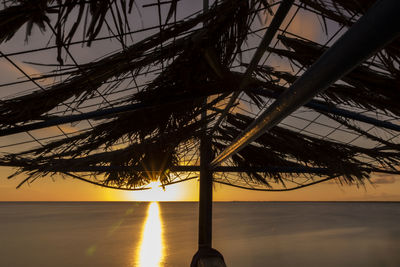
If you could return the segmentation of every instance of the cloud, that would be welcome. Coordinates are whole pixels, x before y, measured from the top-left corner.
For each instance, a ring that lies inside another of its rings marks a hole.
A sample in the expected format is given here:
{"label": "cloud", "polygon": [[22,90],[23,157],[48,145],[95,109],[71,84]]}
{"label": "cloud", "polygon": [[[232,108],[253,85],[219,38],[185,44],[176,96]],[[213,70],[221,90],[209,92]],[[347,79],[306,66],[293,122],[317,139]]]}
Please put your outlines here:
{"label": "cloud", "polygon": [[397,181],[396,176],[385,174],[375,174],[375,175],[371,177],[371,182],[374,184],[392,184],[396,182]]}
{"label": "cloud", "polygon": [[82,128],[74,126],[73,126],[69,124],[64,124],[62,125],[49,127],[36,130],[32,131],[33,134],[38,137],[47,137],[57,135],[63,134],[62,133],[60,130],[60,129],[64,132],[68,134],[77,132],[78,131]]}
{"label": "cloud", "polygon": [[[0,76],[1,84],[9,83],[27,80],[27,78],[15,67],[8,62],[4,60],[0,60]],[[37,87],[31,82],[24,82],[26,83],[21,83],[14,85],[9,85],[1,89],[0,97],[6,97],[17,94],[22,93],[26,93],[26,90],[32,90],[32,88]],[[17,60],[18,59],[12,58],[13,62],[21,69],[27,74],[32,77],[37,77],[41,72],[41,71],[28,64],[22,62]],[[42,86],[46,86],[53,83],[51,79],[41,79],[35,81]]]}
{"label": "cloud", "polygon": [[[314,41],[318,41],[323,35],[322,28],[317,16],[316,15],[306,11],[300,11],[290,25],[287,31],[300,36],[304,38]],[[290,15],[286,18],[290,18],[291,16]]]}
{"label": "cloud", "polygon": [[[322,26],[318,18],[318,16],[313,13],[306,10],[300,9],[295,16],[296,9],[292,8],[287,15],[284,20],[282,24],[281,29],[285,29],[289,22],[291,22],[287,29],[287,32],[294,34],[313,41],[317,41],[321,39],[325,35],[323,31]],[[273,18],[269,13],[265,13],[263,19],[265,25],[269,25]],[[295,15],[294,19],[291,21],[293,15]],[[276,10],[273,11],[276,13]]]}

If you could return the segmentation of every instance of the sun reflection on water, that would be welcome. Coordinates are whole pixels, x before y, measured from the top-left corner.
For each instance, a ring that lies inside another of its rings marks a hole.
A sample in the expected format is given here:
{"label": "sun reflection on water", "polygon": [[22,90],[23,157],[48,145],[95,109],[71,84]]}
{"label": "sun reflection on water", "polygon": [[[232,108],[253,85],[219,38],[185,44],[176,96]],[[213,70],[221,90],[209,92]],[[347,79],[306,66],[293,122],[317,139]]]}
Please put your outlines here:
{"label": "sun reflection on water", "polygon": [[159,203],[157,202],[151,202],[148,208],[147,215],[142,231],[142,236],[140,244],[138,250],[137,257],[139,261],[137,266],[144,267],[160,267],[164,256],[164,248],[162,227],[162,223],[160,214]]}

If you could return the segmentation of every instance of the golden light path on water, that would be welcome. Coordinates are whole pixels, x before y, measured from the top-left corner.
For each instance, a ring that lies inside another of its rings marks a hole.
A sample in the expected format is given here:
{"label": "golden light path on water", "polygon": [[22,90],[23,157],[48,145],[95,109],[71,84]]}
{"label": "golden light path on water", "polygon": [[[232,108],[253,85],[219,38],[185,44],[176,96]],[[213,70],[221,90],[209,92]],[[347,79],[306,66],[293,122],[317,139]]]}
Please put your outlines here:
{"label": "golden light path on water", "polygon": [[162,224],[162,220],[160,214],[159,202],[150,202],[147,212],[147,216],[142,230],[142,235],[140,243],[137,254],[137,259],[139,259],[137,266],[144,267],[160,267],[164,256],[164,246]]}

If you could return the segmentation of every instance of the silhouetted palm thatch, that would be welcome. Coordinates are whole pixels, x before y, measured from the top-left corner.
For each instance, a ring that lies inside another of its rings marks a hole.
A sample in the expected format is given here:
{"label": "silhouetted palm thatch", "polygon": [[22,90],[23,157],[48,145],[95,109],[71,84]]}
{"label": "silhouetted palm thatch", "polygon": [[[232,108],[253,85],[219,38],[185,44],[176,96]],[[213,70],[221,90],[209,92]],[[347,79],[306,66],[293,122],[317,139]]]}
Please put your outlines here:
{"label": "silhouetted palm thatch", "polygon": [[[159,179],[164,184],[172,183],[171,168],[184,162],[191,164],[198,159],[198,140],[205,130],[212,138],[213,154],[219,153],[249,125],[257,112],[249,113],[252,107],[259,111],[277,97],[302,74],[301,70],[311,66],[329,46],[288,34],[278,35],[279,45],[268,47],[268,54],[288,60],[300,70],[297,74],[265,63],[257,66],[245,86],[240,87],[252,52],[250,43],[254,43],[255,25],[262,25],[264,15],[273,17],[276,1],[254,0],[232,0],[216,1],[207,12],[200,12],[184,19],[176,19],[178,7],[186,4],[176,0],[155,3],[160,15],[158,31],[138,40],[128,40],[134,9],[142,9],[135,1],[40,0],[28,1],[4,1],[0,16],[0,43],[7,44],[19,29],[26,25],[26,37],[29,44],[34,24],[42,31],[51,33],[57,50],[58,69],[42,73],[34,79],[53,79],[57,81],[23,95],[5,99],[0,102],[0,130],[55,118],[60,115],[77,114],[90,101],[101,98],[110,107],[128,104],[143,104],[147,107],[91,120],[92,127],[24,151],[5,154],[0,161],[1,165],[20,167],[18,173],[28,174],[25,183],[49,174],[68,173],[80,168],[97,167],[110,167],[88,173],[90,181],[111,187],[136,189],[144,186],[153,179]],[[379,133],[372,133],[349,118],[313,110],[326,119],[328,125],[333,122],[376,145],[348,143],[305,131],[279,125],[236,154],[226,165],[250,169],[239,175],[241,181],[250,187],[271,188],[282,186],[296,178],[303,179],[305,174],[295,169],[320,168],[324,172],[312,174],[311,180],[326,177],[338,177],[349,183],[363,183],[375,171],[397,173],[400,157],[399,145],[393,132],[390,139]],[[325,105],[373,114],[377,112],[395,121],[400,117],[400,40],[395,40],[371,59],[356,68],[318,96],[316,100]],[[349,27],[373,4],[373,0],[298,0],[299,5],[323,19],[322,27],[327,31],[327,23],[335,23],[340,26]],[[122,48],[89,63],[64,66],[63,54],[77,39],[78,33],[83,35],[83,45],[90,45],[105,31],[115,31]],[[221,125],[213,125],[225,107],[229,94],[240,90],[244,92],[236,106],[246,112],[231,112]],[[126,80],[135,85],[112,103],[106,98],[121,88]],[[275,166],[292,168],[289,172],[267,171]],[[250,170],[255,167],[267,167],[264,172]],[[168,6],[166,14],[161,14],[162,5]],[[153,176],[139,168],[157,172]],[[237,180],[226,177],[233,185]],[[132,167],[123,170],[117,167]]]}

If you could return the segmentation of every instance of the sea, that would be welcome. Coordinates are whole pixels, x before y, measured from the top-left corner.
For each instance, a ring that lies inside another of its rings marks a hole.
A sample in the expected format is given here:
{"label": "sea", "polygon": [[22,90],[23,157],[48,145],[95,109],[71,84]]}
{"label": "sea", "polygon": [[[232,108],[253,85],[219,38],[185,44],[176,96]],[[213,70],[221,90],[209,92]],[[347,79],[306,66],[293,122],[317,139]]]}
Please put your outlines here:
{"label": "sea", "polygon": [[[49,266],[53,267],[92,266],[125,266],[156,267],[167,266],[176,267],[183,266],[188,267],[193,255],[197,249],[198,203],[194,202],[0,202],[0,266]],[[317,266],[400,266],[400,202],[215,202],[213,208],[213,247],[222,254],[228,267]]]}

